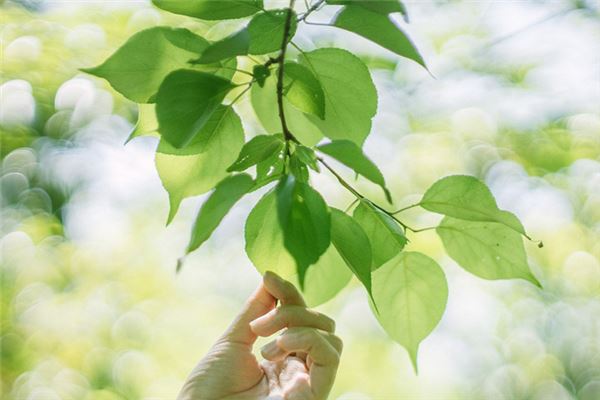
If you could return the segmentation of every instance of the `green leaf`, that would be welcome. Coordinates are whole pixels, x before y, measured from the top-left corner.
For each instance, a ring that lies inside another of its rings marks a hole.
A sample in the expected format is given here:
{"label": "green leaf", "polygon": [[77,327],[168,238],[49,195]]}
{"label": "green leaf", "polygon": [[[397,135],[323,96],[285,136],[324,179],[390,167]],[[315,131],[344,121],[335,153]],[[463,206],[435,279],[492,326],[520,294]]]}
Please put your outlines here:
{"label": "green leaf", "polygon": [[407,12],[406,8],[402,2],[395,0],[326,0],[326,3],[332,5],[355,5],[363,7],[375,12],[386,15],[393,13],[402,13],[405,19],[408,23]]}
{"label": "green leaf", "polygon": [[150,136],[159,137],[158,128],[158,122],[156,118],[155,109],[155,104],[138,104],[138,117],[137,122],[134,128],[130,134],[126,142],[127,143],[133,139],[140,136]]}
{"label": "green leaf", "polygon": [[[251,102],[254,110],[261,124],[268,133],[274,134],[282,131],[282,125],[278,113],[278,109],[276,93],[276,78],[271,76],[266,79],[263,87],[256,85],[252,85],[251,92]],[[287,122],[289,128],[299,140],[299,141],[308,146],[312,146],[319,142],[323,136],[319,128],[310,121],[306,115],[290,104],[291,103],[284,97],[284,109]]]}
{"label": "green leaf", "polygon": [[[283,232],[277,215],[277,195],[274,189],[265,194],[249,214],[245,227],[246,253],[259,272],[263,274],[267,271],[273,271],[285,279],[299,286],[295,261],[284,246]],[[334,246],[330,245],[318,261],[307,270],[305,278],[304,291],[305,300],[310,307],[314,307],[328,301],[347,285],[351,278],[352,273],[338,253]]]}
{"label": "green leaf", "polygon": [[310,69],[317,78],[323,90],[325,97],[325,120],[309,115],[310,120],[319,128],[324,135],[332,139],[348,139],[361,146],[371,130],[371,121],[377,110],[377,93],[368,69],[362,61],[351,53],[342,49],[330,48],[323,48],[301,54],[300,63]]}
{"label": "green leaf", "polygon": [[266,80],[270,75],[270,69],[264,65],[260,64],[259,65],[255,65],[253,68],[253,72],[252,72],[256,81],[261,88],[264,87]]}
{"label": "green leaf", "polygon": [[257,189],[267,184],[275,181],[280,179],[284,172],[284,160],[281,153],[274,153],[273,155],[266,159],[256,164],[256,189]]}
{"label": "green leaf", "polygon": [[[288,17],[288,9],[279,9],[277,10],[269,10],[256,15],[251,20],[247,28],[251,37],[250,44],[249,53],[255,55],[265,54],[277,51],[280,49],[283,42],[284,29],[286,21]],[[297,18],[296,13],[292,11],[291,22],[288,40],[291,40],[295,34],[297,27]]]}
{"label": "green leaf", "polygon": [[204,64],[208,64],[217,62],[234,57],[248,54],[251,38],[247,29],[243,29],[223,39],[212,43],[202,54],[199,59],[192,61],[192,63]]}
{"label": "green leaf", "polygon": [[234,161],[244,143],[244,135],[240,119],[231,107],[219,106],[209,121],[198,135],[207,141],[201,145],[202,152],[189,154],[188,148],[180,149],[173,148],[162,139],[159,145],[155,160],[158,173],[163,185],[169,194],[170,208],[168,223],[172,220],[176,213],[182,200],[187,197],[199,195],[211,190],[219,182],[227,176],[226,168]]}
{"label": "green leaf", "polygon": [[300,287],[304,288],[304,280],[308,267],[316,262],[329,246],[330,242],[330,212],[325,202],[318,192],[313,189],[307,184],[297,180],[290,174],[289,176],[281,180],[277,188],[277,204],[279,220],[284,234],[284,244],[286,248],[296,261]]}
{"label": "green leaf", "polygon": [[391,51],[399,55],[412,60],[427,68],[425,62],[417,49],[404,31],[391,20],[389,16],[368,9],[364,7],[353,5],[348,5],[341,10],[336,16],[332,24],[337,27],[350,31],[370,40]]}
{"label": "green leaf", "polygon": [[[216,135],[221,135],[223,130],[230,126],[233,118],[230,113],[236,114],[231,106],[226,106],[220,105],[209,118],[206,123],[195,137],[183,148],[177,148],[173,146],[165,140],[161,140],[157,148],[157,152],[166,154],[179,155],[194,155],[202,153],[210,149],[211,144]],[[237,137],[237,126],[233,134]]]}
{"label": "green leaf", "polygon": [[354,211],[353,215],[355,219],[361,226],[367,235],[371,243],[373,259],[372,269],[375,270],[402,251],[407,242],[407,240],[401,227],[392,218],[375,207],[370,203],[365,201],[361,201]]}
{"label": "green leaf", "polygon": [[496,222],[503,224],[528,238],[524,228],[518,218],[508,211],[500,210],[490,190],[485,184],[475,177],[463,175],[451,175],[443,178],[434,183],[425,193],[419,205],[427,210],[460,219],[473,221]]}
{"label": "green leaf", "polygon": [[226,1],[204,0],[151,0],[154,5],[164,10],[177,14],[184,15],[206,20],[212,20],[235,19],[252,15],[263,8],[263,0],[230,0]]}
{"label": "green leaf", "polygon": [[300,111],[317,116],[321,119],[325,119],[325,97],[321,85],[310,69],[302,65],[295,62],[286,62],[284,66],[284,93],[287,99],[293,105]]}
{"label": "green leaf", "polygon": [[348,140],[336,140],[329,143],[318,146],[320,151],[334,158],[351,169],[356,173],[363,176],[374,183],[380,186],[383,190],[387,200],[392,203],[391,195],[386,186],[384,177],[378,168],[363,152],[355,143]]}
{"label": "green leaf", "polygon": [[446,308],[448,293],[447,282],[443,271],[435,261],[421,253],[413,252],[404,252],[397,256],[373,273],[373,294],[378,306],[379,313],[374,313],[381,325],[391,338],[407,349],[414,367],[418,372],[417,357],[419,345],[433,330],[441,319]]}
{"label": "green leaf", "polygon": [[203,72],[188,70],[177,70],[168,75],[160,87],[157,96],[156,112],[159,123],[159,129],[163,138],[176,148],[180,148],[191,142],[207,122],[213,113],[219,106],[226,95],[234,86],[229,80]]}
{"label": "green leaf", "polygon": [[289,170],[292,175],[300,182],[307,183],[309,180],[309,176],[310,176],[307,165],[301,161],[295,153],[291,155],[289,163]]}
{"label": "green leaf", "polygon": [[94,68],[82,69],[83,71],[108,80],[112,87],[129,99],[139,103],[146,103],[151,102],[163,80],[169,73],[186,65],[189,60],[196,57],[203,52],[208,45],[206,40],[186,29],[163,27],[154,27],[135,34],[122,46],[102,64]]}
{"label": "green leaf", "polygon": [[284,146],[284,141],[276,135],[260,135],[253,138],[243,146],[237,159],[227,170],[228,172],[245,170],[250,167],[275,155],[279,155]]}
{"label": "green leaf", "polygon": [[294,153],[298,158],[302,162],[308,166],[319,173],[319,169],[315,152],[311,149],[305,146],[300,144],[296,144],[295,148]]}
{"label": "green leaf", "polygon": [[195,221],[192,231],[192,235],[186,251],[188,253],[192,252],[207,240],[220,223],[225,216],[234,205],[240,199],[251,190],[254,185],[253,179],[248,174],[241,174],[232,176],[226,178],[217,185],[214,191],[202,206]]}
{"label": "green leaf", "polygon": [[[253,17],[248,26],[219,41],[212,43],[202,54],[199,59],[192,62],[203,64],[212,63],[238,56],[250,54],[255,55],[260,55],[270,53],[279,50],[283,41],[284,28],[287,17],[287,10],[271,10],[260,13]],[[289,35],[289,41],[294,35],[297,27],[296,14],[293,12]]]}
{"label": "green leaf", "polygon": [[374,302],[372,291],[371,275],[372,255],[371,246],[369,239],[359,223],[339,209],[331,208],[331,241],[338,251],[349,268],[365,287],[369,296]]}
{"label": "green leaf", "polygon": [[542,287],[529,268],[521,236],[513,230],[500,223],[459,220],[451,217],[445,217],[436,230],[441,239],[448,254],[452,258],[463,268],[479,277],[490,280],[519,278],[527,280],[539,287]]}

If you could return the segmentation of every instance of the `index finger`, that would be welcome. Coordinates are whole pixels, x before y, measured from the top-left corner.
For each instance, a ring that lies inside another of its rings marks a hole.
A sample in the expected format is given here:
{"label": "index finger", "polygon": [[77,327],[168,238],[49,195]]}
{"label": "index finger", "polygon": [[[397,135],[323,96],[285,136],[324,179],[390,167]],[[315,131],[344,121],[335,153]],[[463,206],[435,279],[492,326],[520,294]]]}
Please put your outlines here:
{"label": "index finger", "polygon": [[281,301],[282,305],[293,305],[305,307],[307,306],[302,296],[293,284],[283,279],[276,274],[268,270],[264,275],[263,280],[265,288],[272,296]]}

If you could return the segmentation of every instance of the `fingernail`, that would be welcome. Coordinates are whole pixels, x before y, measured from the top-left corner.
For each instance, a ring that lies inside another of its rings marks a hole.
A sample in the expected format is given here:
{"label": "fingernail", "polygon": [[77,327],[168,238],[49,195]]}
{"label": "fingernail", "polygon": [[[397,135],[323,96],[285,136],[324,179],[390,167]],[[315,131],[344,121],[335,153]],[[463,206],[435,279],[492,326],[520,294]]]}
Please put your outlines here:
{"label": "fingernail", "polygon": [[267,359],[275,357],[280,351],[279,347],[277,345],[274,341],[267,344],[261,348],[261,354]]}

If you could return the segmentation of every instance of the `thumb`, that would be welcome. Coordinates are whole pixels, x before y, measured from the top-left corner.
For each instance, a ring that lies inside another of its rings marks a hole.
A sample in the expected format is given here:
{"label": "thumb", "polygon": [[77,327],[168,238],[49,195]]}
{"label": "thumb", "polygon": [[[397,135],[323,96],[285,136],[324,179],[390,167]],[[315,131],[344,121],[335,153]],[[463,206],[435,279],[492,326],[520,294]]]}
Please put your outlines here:
{"label": "thumb", "polygon": [[227,341],[233,341],[251,345],[256,341],[257,337],[250,328],[250,322],[259,317],[267,313],[274,308],[276,304],[276,299],[266,289],[263,282],[259,286],[255,291],[248,299],[239,315],[233,321],[224,334],[223,339]]}

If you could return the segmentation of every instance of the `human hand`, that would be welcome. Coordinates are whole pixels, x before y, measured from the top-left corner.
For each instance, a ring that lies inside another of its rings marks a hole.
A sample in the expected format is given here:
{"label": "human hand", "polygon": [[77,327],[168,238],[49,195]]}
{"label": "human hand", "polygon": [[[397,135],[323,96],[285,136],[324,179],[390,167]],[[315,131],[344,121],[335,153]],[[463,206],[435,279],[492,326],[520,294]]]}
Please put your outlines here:
{"label": "human hand", "polygon": [[[267,272],[260,286],[248,300],[243,310],[187,378],[178,400],[256,400],[260,399],[311,400],[323,400],[327,398],[335,378],[342,348],[342,341],[334,335],[335,321],[320,313],[308,309],[301,295],[293,285],[273,273]],[[260,364],[252,352],[252,348],[258,336],[267,337],[282,330],[282,334],[261,349],[261,354],[265,359]]]}

